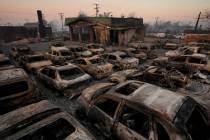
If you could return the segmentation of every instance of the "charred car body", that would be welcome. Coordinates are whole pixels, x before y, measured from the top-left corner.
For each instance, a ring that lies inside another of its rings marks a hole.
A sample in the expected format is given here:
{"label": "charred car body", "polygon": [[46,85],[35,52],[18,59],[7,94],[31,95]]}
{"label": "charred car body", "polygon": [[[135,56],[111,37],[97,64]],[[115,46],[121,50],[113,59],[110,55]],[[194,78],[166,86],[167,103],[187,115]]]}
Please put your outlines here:
{"label": "charred car body", "polygon": [[126,69],[128,70],[119,71],[114,73],[108,77],[108,80],[115,83],[118,83],[126,81],[129,77],[131,77],[137,73],[138,73],[139,70],[135,69]]}
{"label": "charred car body", "polygon": [[11,69],[11,68],[15,68],[15,67],[12,63],[8,57],[4,56],[5,57],[0,57],[0,70]]}
{"label": "charred car body", "polygon": [[28,55],[32,54],[30,55],[34,54],[34,53],[29,46],[25,45],[20,45],[22,46],[16,46],[11,48],[9,53],[10,57],[18,61],[20,56],[21,57],[24,55]]}
{"label": "charred car body", "polygon": [[183,74],[179,71],[175,69],[167,69],[156,66],[149,66],[149,67],[142,71],[136,73],[130,76],[129,79],[144,81],[158,85],[162,87],[168,87],[173,89],[179,87],[185,87],[183,86],[187,85],[189,79],[188,78],[188,77]]}
{"label": "charred car body", "polygon": [[1,93],[0,98],[0,112],[3,113],[16,108],[23,105],[30,103],[36,100],[35,98],[37,93],[36,94],[36,90],[32,82],[24,70],[20,68],[16,68],[12,69],[6,70],[1,70],[0,73],[0,89]]}
{"label": "charred car body", "polygon": [[22,57],[21,56],[20,65],[22,66],[28,71],[33,73],[36,74],[39,69],[46,66],[52,65],[52,62],[50,60],[46,59],[46,57],[42,54],[37,54],[35,55],[26,55]]}
{"label": "charred car body", "polygon": [[73,61],[73,63],[74,63],[80,67],[85,71],[93,76],[98,79],[106,77],[111,74],[113,70],[113,66],[112,64],[107,62],[103,60],[104,59],[99,57],[101,56],[92,56],[94,57],[84,58],[80,58]]}
{"label": "charred car body", "polygon": [[117,139],[140,139],[144,140],[149,139],[160,140],[197,140],[199,139],[208,140],[210,136],[208,132],[209,132],[209,123],[207,120],[207,115],[205,111],[196,101],[189,97],[169,91],[153,85],[141,82],[135,81],[128,81],[115,86],[107,84],[110,89],[108,91],[106,90],[94,89],[99,86],[94,86],[87,88],[79,98],[78,101],[81,105],[80,111],[81,109],[95,125],[98,128],[102,131],[104,135],[113,137]]}
{"label": "charred car body", "polygon": [[77,121],[77,120],[67,113],[62,111],[56,106],[52,104],[45,100],[44,100],[37,103],[29,105],[24,107],[0,116],[0,135],[1,139],[9,140],[18,139],[29,139],[33,140],[42,139],[54,139],[59,140],[63,139],[70,140],[91,140],[95,138]]}
{"label": "charred car body", "polygon": [[70,46],[72,47],[67,47],[69,48],[71,52],[73,52],[76,57],[91,57],[93,55],[91,51],[87,50],[85,47],[79,46]]}
{"label": "charred car body", "polygon": [[[48,66],[44,68],[39,70],[38,74],[38,78],[42,80],[42,81],[46,83],[50,86],[52,86],[56,89],[60,91],[63,91],[67,89],[77,89],[81,86],[89,83],[91,79],[91,76],[87,74],[82,70],[78,67],[72,64],[67,64],[69,65],[57,66]],[[70,92],[69,94],[71,94]],[[73,96],[72,94],[71,96]]]}
{"label": "charred car body", "polygon": [[46,53],[47,58],[51,60],[53,63],[57,64],[64,63],[64,62],[72,60],[74,58],[74,54],[66,47],[53,47],[48,51],[50,52]]}
{"label": "charred car body", "polygon": [[127,54],[121,51],[117,51],[113,53],[107,53],[102,55],[103,58],[107,61],[113,64],[114,66],[114,70],[122,70],[134,68],[137,68],[139,64],[139,60],[136,58],[128,56]]}
{"label": "charred car body", "polygon": [[87,48],[89,48],[87,49],[91,51],[93,55],[95,55],[100,54],[104,52],[104,48],[101,46],[103,45],[91,43],[86,45]]}

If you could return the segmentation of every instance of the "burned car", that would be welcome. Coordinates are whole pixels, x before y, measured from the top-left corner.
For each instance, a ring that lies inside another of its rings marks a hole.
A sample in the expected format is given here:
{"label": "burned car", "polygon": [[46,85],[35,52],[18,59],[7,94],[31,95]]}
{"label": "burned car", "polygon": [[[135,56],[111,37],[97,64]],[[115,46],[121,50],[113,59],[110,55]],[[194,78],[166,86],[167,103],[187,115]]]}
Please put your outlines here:
{"label": "burned car", "polygon": [[207,56],[203,54],[194,54],[190,55],[183,55],[175,57],[169,59],[168,62],[169,64],[174,66],[175,68],[179,66],[180,65],[186,65],[192,68],[193,69],[199,69],[200,71],[209,73],[210,71],[210,62]]}
{"label": "burned car", "polygon": [[10,57],[16,60],[18,60],[20,56],[21,58],[23,55],[27,55],[32,54],[30,55],[34,54],[34,53],[29,46],[25,45],[17,45],[19,46],[12,47],[9,52]]}
{"label": "burned car", "polygon": [[[82,70],[78,67],[72,64],[67,64],[69,65],[57,66],[48,66],[44,68],[39,70],[38,74],[38,78],[49,85],[49,86],[53,86],[56,89],[60,91],[63,91],[67,89],[78,89],[80,85],[81,86],[89,83],[91,79],[91,76],[87,74]],[[70,94],[72,93],[68,93]],[[73,95],[69,95],[71,96]]]}
{"label": "burned car", "polygon": [[93,55],[95,55],[100,54],[104,52],[104,49],[102,45],[98,44],[90,43],[91,44],[87,44],[86,47],[89,48],[87,49],[91,51]]}
{"label": "burned car", "polygon": [[19,107],[32,102],[36,100],[35,98],[36,98],[37,91],[34,86],[34,85],[24,70],[20,68],[13,68],[15,69],[1,70],[0,73],[0,92],[1,90],[0,99],[0,113],[4,113],[10,110],[12,110]]}
{"label": "burned car", "polygon": [[181,47],[176,50],[169,51],[165,53],[165,56],[168,57],[176,57],[181,55],[194,54],[202,52],[201,51],[199,47],[195,47],[185,46],[186,47]]}
{"label": "burned car", "polygon": [[52,42],[50,45],[49,49],[54,48],[61,47],[65,47],[65,44],[62,42]]}
{"label": "burned car", "polygon": [[147,53],[144,52],[138,49],[132,48],[124,48],[119,50],[123,51],[129,55],[129,56],[134,57],[139,59],[140,61],[148,59],[147,58]]}
{"label": "burned car", "polygon": [[15,67],[12,63],[9,58],[5,56],[6,57],[1,57],[0,60],[0,70],[11,69],[11,68],[15,68]]}
{"label": "burned car", "polygon": [[22,66],[28,71],[33,73],[36,74],[38,69],[39,69],[46,66],[52,65],[52,62],[50,60],[46,59],[46,57],[42,54],[37,54],[33,55],[26,55],[22,57],[21,56],[20,65]]}
{"label": "burned car", "polygon": [[91,140],[95,138],[88,132],[88,131],[85,127],[80,124],[77,120],[67,113],[62,111],[61,109],[56,106],[45,100],[32,104],[18,109],[8,113],[1,116],[0,117],[0,135],[1,139],[8,140],[12,140],[17,139],[22,140],[26,139],[35,140],[44,140],[42,139],[49,140],[63,140],[61,139],[70,140]]}
{"label": "burned car", "polygon": [[164,47],[166,49],[170,49],[174,50],[178,48],[180,46],[178,44],[172,43],[166,43]]}
{"label": "burned car", "polygon": [[188,81],[189,80],[187,76],[186,76],[182,73],[179,71],[175,69],[168,69],[156,66],[149,66],[149,67],[142,71],[136,73],[130,76],[129,79],[138,80],[147,82],[158,85],[162,87],[167,87],[173,89],[177,88],[178,87],[185,87],[183,86],[187,85]]}
{"label": "burned car", "polygon": [[128,56],[125,52],[119,51],[117,51],[113,53],[107,53],[102,55],[102,56],[105,60],[106,61],[107,61],[113,64],[114,66],[114,70],[122,70],[134,68],[137,68],[139,64],[139,60],[136,58]]}
{"label": "burned car", "polygon": [[57,64],[64,63],[66,61],[72,60],[74,58],[74,54],[66,47],[54,47],[50,49],[49,52],[46,53],[46,57],[52,61],[53,63]]}
{"label": "burned car", "polygon": [[71,52],[73,52],[76,57],[91,57],[93,55],[91,51],[87,50],[85,47],[79,46],[70,46],[72,47],[67,47],[69,48]]}
{"label": "burned car", "polygon": [[172,92],[153,85],[137,81],[129,81],[112,87],[111,89],[106,92],[98,92],[94,90],[94,86],[88,88],[88,90],[85,90],[78,100],[80,104],[80,110],[83,110],[85,114],[93,123],[105,136],[120,140],[129,139],[133,140],[140,139],[144,140],[148,139],[159,140],[207,140],[210,138],[209,129],[210,131],[209,123],[207,119],[207,114],[204,108],[193,99],[190,97]]}
{"label": "burned car", "polygon": [[113,66],[112,64],[107,62],[102,59],[104,58],[99,58],[101,57],[97,55],[92,57],[86,58],[80,58],[73,61],[73,63],[77,65],[82,68],[82,69],[96,78],[99,79],[106,77],[111,74],[113,70]]}
{"label": "burned car", "polygon": [[134,74],[138,73],[138,70],[136,69],[129,69],[120,71],[114,73],[108,77],[108,80],[115,83],[120,83],[126,81],[130,76],[131,78]]}

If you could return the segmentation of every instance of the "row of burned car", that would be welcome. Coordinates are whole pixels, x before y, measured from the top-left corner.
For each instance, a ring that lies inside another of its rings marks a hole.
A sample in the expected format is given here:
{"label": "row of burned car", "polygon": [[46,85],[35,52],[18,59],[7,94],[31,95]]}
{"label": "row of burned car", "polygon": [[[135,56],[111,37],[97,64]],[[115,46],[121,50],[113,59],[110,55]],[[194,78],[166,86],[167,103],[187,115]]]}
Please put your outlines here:
{"label": "row of burned car", "polygon": [[[90,122],[108,138],[119,139],[139,139],[144,140],[148,139],[161,140],[179,140],[183,139],[196,140],[207,140],[210,138],[209,131],[210,124],[208,110],[205,106],[209,97],[209,86],[193,81],[176,69],[172,68],[157,66],[152,66],[142,69],[136,69],[139,64],[136,67],[131,64],[127,64],[121,67],[114,62],[109,61],[109,57],[116,56],[116,59],[110,60],[117,60],[118,56],[122,59],[129,57],[125,52],[115,52],[113,53],[107,53],[87,58],[87,57],[74,59],[74,62],[58,65],[46,65],[32,72],[36,74],[39,78],[55,88],[62,91],[65,89],[79,88],[84,84],[89,83],[93,75],[97,79],[103,78],[108,76],[108,81],[104,82],[98,82],[85,88],[77,100],[79,106],[76,110],[77,117],[83,119],[87,117]],[[62,139],[66,138],[73,139],[92,139],[91,134],[82,126],[71,116],[55,107],[46,101],[42,101],[3,115],[0,124],[5,124],[0,131],[1,137],[6,139],[38,139],[42,138],[51,139]],[[103,70],[108,71],[99,64],[108,63],[109,67],[118,67],[107,74],[104,74]],[[2,73],[2,77],[6,75],[12,77],[11,74],[18,78],[18,72],[12,72],[15,69],[9,69],[11,72],[6,72]],[[95,73],[85,70],[82,65],[92,66],[100,70],[92,69]],[[14,122],[10,123],[10,119],[5,118],[17,118]],[[4,87],[5,93],[10,91],[8,87]],[[160,86],[174,90],[174,92],[160,87]],[[67,94],[75,94],[75,92],[67,91]],[[198,89],[192,87],[199,85],[201,85]],[[20,86],[11,86],[16,88],[20,89]],[[87,63],[89,61],[93,59],[92,63]],[[25,112],[23,118],[21,112]],[[130,58],[126,61],[130,62]],[[118,72],[113,73],[114,70]]]}
{"label": "row of burned car", "polygon": [[[46,100],[42,100],[40,97],[40,92],[35,83],[29,76],[23,68],[17,67],[10,61],[7,63],[0,63],[0,88],[1,92],[0,99],[0,139],[15,140],[20,140],[55,139],[59,140],[66,139],[73,140],[71,139],[92,140],[96,138],[82,125],[71,115],[55,105]],[[2,53],[1,52],[0,57],[1,60],[6,60],[7,56]]]}

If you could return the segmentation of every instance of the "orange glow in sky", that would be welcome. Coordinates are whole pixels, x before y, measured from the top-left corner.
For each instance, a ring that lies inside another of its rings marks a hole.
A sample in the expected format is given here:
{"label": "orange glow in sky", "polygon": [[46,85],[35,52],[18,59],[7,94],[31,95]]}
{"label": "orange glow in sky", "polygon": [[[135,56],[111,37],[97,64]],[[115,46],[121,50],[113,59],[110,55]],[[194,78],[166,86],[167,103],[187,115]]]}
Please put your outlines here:
{"label": "orange glow in sky", "polygon": [[127,16],[131,13],[135,13],[136,17],[143,17],[145,22],[154,22],[156,16],[163,20],[171,20],[175,21],[182,20],[195,20],[195,19],[199,12],[210,8],[210,0],[0,0],[0,23],[5,23],[10,22],[15,24],[27,22],[32,22],[37,21],[36,10],[38,9],[42,10],[45,16],[46,20],[50,21],[53,20],[59,20],[58,13],[63,12],[65,17],[73,17],[78,15],[79,11],[83,11],[89,16],[95,16],[94,6],[93,4],[97,2],[100,6],[100,13],[107,12],[112,12],[112,15],[118,17],[122,15]]}

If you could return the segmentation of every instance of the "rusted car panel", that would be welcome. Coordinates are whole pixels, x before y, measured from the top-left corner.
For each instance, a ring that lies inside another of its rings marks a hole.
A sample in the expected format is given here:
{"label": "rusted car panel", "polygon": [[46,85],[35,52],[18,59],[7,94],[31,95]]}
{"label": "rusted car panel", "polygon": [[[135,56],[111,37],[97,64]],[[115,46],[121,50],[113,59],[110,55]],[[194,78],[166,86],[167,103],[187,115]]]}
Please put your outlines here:
{"label": "rusted car panel", "polygon": [[53,63],[58,64],[63,63],[67,61],[72,60],[74,58],[74,54],[66,47],[53,47],[49,50],[50,51],[46,53],[46,57],[52,61]]}
{"label": "rusted car panel", "polygon": [[124,48],[126,49],[122,49],[120,50],[126,52],[129,56],[137,58],[140,60],[146,60],[147,58],[147,53],[142,51],[142,50],[131,48]]}
{"label": "rusted car panel", "polygon": [[156,66],[149,66],[148,68],[142,71],[137,73],[130,76],[129,79],[133,79],[137,80],[144,81],[161,86],[162,87],[168,87],[173,89],[178,87],[182,87],[186,86],[189,80],[190,79],[179,71],[175,69],[169,69],[163,68]]}
{"label": "rusted car panel", "polygon": [[165,66],[168,62],[169,60],[169,58],[167,57],[160,56],[162,57],[159,57],[153,60],[152,64],[155,65]]}
{"label": "rusted car panel", "polygon": [[[122,83],[112,88],[106,92],[101,94],[96,93],[94,94],[89,94],[88,92],[84,92],[78,100],[83,103],[85,112],[89,119],[95,122],[95,126],[107,136],[112,136],[117,139],[152,139],[156,140],[160,139],[169,140],[169,139],[174,140],[191,140],[191,138],[196,139],[202,138],[207,140],[210,136],[208,133],[209,129],[209,124],[207,120],[207,115],[204,109],[195,101],[191,98],[181,94],[177,94],[171,91],[163,89],[159,87],[149,84],[141,82],[135,81],[127,81],[129,82]],[[129,93],[125,92],[125,86],[131,90]],[[197,122],[198,120],[194,120],[195,116],[199,118],[199,123]],[[136,86],[135,88],[131,87],[127,87],[127,85],[131,85]],[[197,133],[192,133],[196,130]],[[118,92],[120,88],[122,91]]]}
{"label": "rusted car panel", "polygon": [[168,61],[168,63],[172,63],[174,62],[187,65],[195,69],[200,69],[198,70],[210,72],[210,62],[207,56],[203,54],[193,54],[191,55],[183,55],[172,58]]}
{"label": "rusted car panel", "polygon": [[0,134],[1,138],[10,140],[17,139],[65,139],[70,140],[74,139],[89,140],[94,139],[92,135],[74,118],[70,115],[65,112],[61,112],[61,110],[56,106],[44,100],[40,102],[26,106],[17,110],[13,111],[1,116],[0,125]]}
{"label": "rusted car panel", "polygon": [[98,44],[90,43],[91,44],[87,44],[86,46],[88,49],[89,50],[94,54],[92,55],[95,55],[100,54],[104,52],[104,49],[102,45]]}
{"label": "rusted car panel", "polygon": [[181,55],[185,55],[196,54],[201,52],[201,48],[200,47],[196,47],[184,46],[186,47],[181,47],[176,50],[166,52],[165,55],[167,57],[176,57]]}
{"label": "rusted car panel", "polygon": [[94,77],[98,79],[100,79],[106,77],[112,73],[113,71],[113,66],[112,64],[105,61],[101,58],[99,58],[101,57],[97,55],[92,57],[86,58],[82,58],[74,60],[73,63],[74,63],[80,67],[85,71],[90,74]]}
{"label": "rusted car panel", "polygon": [[116,72],[111,75],[110,75],[108,79],[112,82],[114,82],[118,83],[126,81],[128,77],[130,77],[138,72],[138,70],[136,69],[129,69],[125,70]]}
{"label": "rusted car panel", "polygon": [[91,80],[91,76],[87,74],[82,70],[78,67],[74,65],[69,63],[68,65],[60,66],[48,66],[38,71],[38,78],[40,79],[49,85],[52,86],[58,90],[62,91],[68,89],[75,88],[79,88],[78,85],[81,86],[86,84]]}
{"label": "rusted car panel", "polygon": [[91,57],[93,55],[91,51],[87,50],[85,47],[77,46],[69,46],[71,47],[67,47],[69,48],[71,52],[73,52],[76,57]]}
{"label": "rusted car panel", "polygon": [[12,47],[9,53],[10,57],[12,57],[12,58],[17,60],[18,58],[23,56],[24,55],[34,54],[34,53],[29,46],[25,45],[20,45],[22,46],[18,46]]}
{"label": "rusted car panel", "polygon": [[52,65],[52,62],[50,60],[46,59],[44,55],[42,54],[38,54],[34,55],[27,55],[22,57],[20,61],[20,64],[28,71],[36,73],[38,69],[42,68],[43,67]]}
{"label": "rusted car panel", "polygon": [[179,47],[178,44],[172,43],[166,43],[164,47],[166,49],[170,49],[174,50],[178,48]]}
{"label": "rusted car panel", "polygon": [[114,65],[114,69],[121,70],[129,69],[133,68],[137,68],[139,64],[139,60],[136,58],[128,56],[127,54],[121,51],[115,51],[117,52],[104,54],[101,56],[107,61],[113,64]]}
{"label": "rusted car panel", "polygon": [[32,82],[29,78],[28,76],[23,69],[19,68],[13,68],[15,69],[4,70],[0,71],[0,88],[1,92],[0,99],[0,108],[1,106],[0,112],[3,113],[7,112],[10,110],[12,110],[21,106],[32,102],[36,100],[36,99],[32,97],[35,97],[35,89]]}
{"label": "rusted car panel", "polygon": [[12,63],[9,58],[5,56],[6,57],[0,57],[0,70],[11,69],[11,68],[15,68],[15,67]]}

